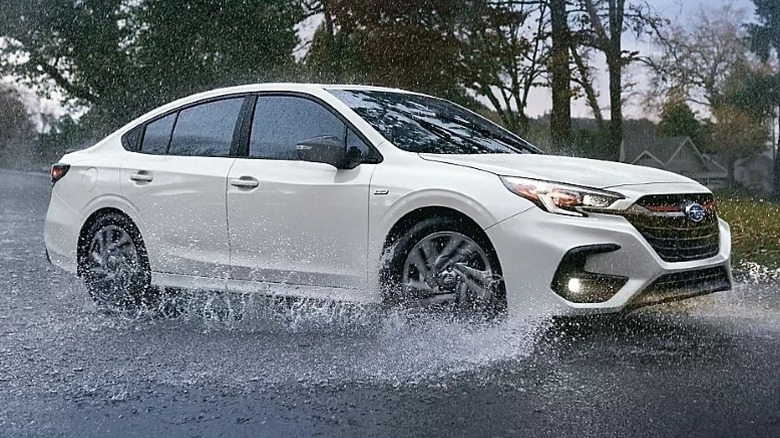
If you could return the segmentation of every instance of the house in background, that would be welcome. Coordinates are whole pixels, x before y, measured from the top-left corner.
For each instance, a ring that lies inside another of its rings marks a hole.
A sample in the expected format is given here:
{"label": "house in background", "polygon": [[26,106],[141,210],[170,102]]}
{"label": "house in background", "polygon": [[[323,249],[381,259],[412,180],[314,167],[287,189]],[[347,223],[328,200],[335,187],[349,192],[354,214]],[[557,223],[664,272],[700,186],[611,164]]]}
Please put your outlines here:
{"label": "house in background", "polygon": [[641,131],[626,131],[621,146],[619,161],[627,163],[657,168],[677,173],[686,176],[699,182],[711,189],[719,188],[728,185],[728,172],[726,168],[715,160],[713,156],[702,153],[689,137],[667,137],[657,138],[653,132]]}
{"label": "house in background", "polygon": [[734,167],[734,179],[743,186],[753,191],[759,191],[768,194],[773,194],[774,156],[772,148],[768,148],[766,151],[737,160]]}

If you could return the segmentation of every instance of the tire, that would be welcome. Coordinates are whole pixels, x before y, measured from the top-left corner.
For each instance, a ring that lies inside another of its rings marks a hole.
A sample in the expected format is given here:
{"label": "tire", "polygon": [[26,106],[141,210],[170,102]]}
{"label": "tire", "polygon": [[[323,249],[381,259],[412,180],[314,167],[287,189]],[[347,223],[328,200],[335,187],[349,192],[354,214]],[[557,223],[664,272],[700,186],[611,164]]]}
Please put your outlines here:
{"label": "tire", "polygon": [[441,310],[458,316],[492,318],[506,313],[506,293],[496,252],[483,232],[464,220],[452,217],[431,217],[418,222],[396,240],[385,252],[381,281],[384,301],[392,306],[413,307]]}
{"label": "tire", "polygon": [[79,263],[86,287],[91,297],[98,307],[104,310],[135,311],[143,306],[152,307],[156,297],[151,286],[151,273],[146,250],[139,231],[133,222],[125,216],[117,213],[108,213],[99,217],[87,230],[81,251]]}

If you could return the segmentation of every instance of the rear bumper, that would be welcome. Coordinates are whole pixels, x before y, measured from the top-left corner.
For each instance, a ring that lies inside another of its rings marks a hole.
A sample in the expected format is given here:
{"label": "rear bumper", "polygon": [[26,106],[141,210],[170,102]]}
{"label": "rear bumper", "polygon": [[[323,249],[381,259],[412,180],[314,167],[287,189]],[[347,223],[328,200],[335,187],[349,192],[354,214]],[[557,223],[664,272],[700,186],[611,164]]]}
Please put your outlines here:
{"label": "rear bumper", "polygon": [[[719,251],[715,256],[701,260],[671,263],[663,261],[637,230],[624,217],[613,215],[593,215],[583,218],[554,215],[535,208],[508,219],[486,230],[496,250],[502,267],[507,294],[508,307],[511,314],[580,315],[615,312],[730,289],[733,282],[730,265],[731,235],[729,225],[722,220],[718,223],[720,235]],[[626,277],[627,281],[608,300],[601,302],[571,302],[552,290],[552,284],[558,268],[567,252],[575,247],[617,245],[617,250],[589,255],[585,264],[585,271],[612,276]],[[718,271],[717,278],[705,278],[706,269]]]}
{"label": "rear bumper", "polygon": [[44,230],[44,238],[47,257],[52,264],[74,274],[77,274],[77,248],[79,231],[78,227],[81,222],[80,215],[67,205],[55,191],[52,194],[46,218]]}

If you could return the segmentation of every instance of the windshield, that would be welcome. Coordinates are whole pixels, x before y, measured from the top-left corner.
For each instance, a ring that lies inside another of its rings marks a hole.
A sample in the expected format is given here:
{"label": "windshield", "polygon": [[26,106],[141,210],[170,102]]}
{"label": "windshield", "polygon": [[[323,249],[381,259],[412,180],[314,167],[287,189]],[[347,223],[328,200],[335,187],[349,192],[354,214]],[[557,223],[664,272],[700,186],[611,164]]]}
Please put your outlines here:
{"label": "windshield", "polygon": [[410,152],[440,154],[492,154],[541,153],[538,149],[522,139],[479,116],[455,104],[441,99],[415,94],[368,90],[328,90],[335,96],[347,105],[397,147]]}

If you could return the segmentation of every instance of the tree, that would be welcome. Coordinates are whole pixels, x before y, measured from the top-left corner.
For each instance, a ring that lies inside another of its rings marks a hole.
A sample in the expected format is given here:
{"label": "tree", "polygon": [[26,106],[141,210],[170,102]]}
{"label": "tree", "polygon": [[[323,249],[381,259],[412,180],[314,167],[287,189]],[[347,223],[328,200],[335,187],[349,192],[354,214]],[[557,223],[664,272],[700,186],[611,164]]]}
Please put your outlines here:
{"label": "tree", "polygon": [[721,159],[727,163],[729,176],[733,181],[734,173],[734,165],[737,160],[761,151],[766,148],[766,144],[769,138],[769,133],[766,125],[760,119],[756,119],[750,112],[731,104],[721,104],[714,108],[713,113],[717,121],[711,128],[711,137],[708,142],[709,149],[718,154]]}
{"label": "tree", "polygon": [[318,82],[346,83],[355,82],[369,82],[364,73],[368,70],[367,61],[360,52],[356,38],[346,32],[338,31],[336,24],[331,2],[324,0],[313,2],[306,7],[311,15],[323,14],[323,21],[314,34],[308,52],[304,61],[306,69],[305,73],[310,75]]}
{"label": "tree", "polygon": [[[760,23],[747,25],[751,41],[751,48],[766,62],[774,52],[776,56],[780,50],[780,4],[773,0],[752,0],[756,7],[756,15]],[[780,67],[775,71],[775,77],[770,82],[770,87],[764,88],[774,92],[767,94],[774,103],[773,114],[777,121],[778,133],[780,133]],[[774,148],[774,179],[775,195],[780,194],[780,163],[777,152],[780,147],[780,135],[778,136]]]}
{"label": "tree", "polygon": [[780,4],[773,0],[752,0],[756,7],[756,15],[759,20],[759,24],[752,24],[748,25],[748,29],[751,39],[752,47],[758,55],[767,60],[771,55],[773,50],[776,51],[780,50]]}
{"label": "tree", "polygon": [[270,79],[293,65],[292,52],[298,41],[294,28],[304,14],[300,2],[289,0],[144,0],[136,11],[134,18],[140,25],[133,46],[137,50],[133,60],[144,75],[143,82],[154,87],[135,90],[145,94],[144,100],[151,100],[159,103],[209,88]]}
{"label": "tree", "polygon": [[0,50],[0,66],[2,73],[13,75],[25,83],[45,93],[58,89],[67,94],[67,100],[80,105],[93,105],[113,88],[120,88],[124,85],[116,79],[125,76],[128,60],[123,48],[131,37],[130,28],[126,26],[118,26],[119,22],[127,22],[129,16],[120,7],[123,0],[40,0],[34,1],[10,0],[3,5],[3,12],[0,16],[0,27],[3,31],[6,43]]}
{"label": "tree", "polygon": [[349,0],[330,0],[321,3],[325,17],[312,48],[324,47],[329,50],[336,49],[336,54],[318,50],[314,52],[308,62],[326,66],[338,61],[338,53],[349,53],[349,64],[360,67],[360,75],[369,83],[415,90],[453,99],[463,102],[465,95],[462,79],[462,58],[460,54],[461,45],[457,35],[459,26],[473,9],[467,0],[437,0],[421,3],[415,0],[402,0],[391,2],[356,2]]}
{"label": "tree", "polygon": [[747,34],[741,23],[745,18],[744,12],[736,10],[730,4],[714,10],[703,8],[689,23],[658,29],[655,40],[656,44],[661,50],[660,54],[644,59],[653,72],[651,87],[652,97],[673,95],[683,97],[687,102],[711,108],[721,99],[726,82],[736,66],[750,64],[749,49]]}
{"label": "tree", "polygon": [[681,136],[690,137],[696,146],[700,148],[706,148],[705,137],[703,127],[690,107],[684,100],[677,98],[671,98],[665,103],[661,114],[661,118],[657,130],[658,136],[671,137],[676,137]]}
{"label": "tree", "polygon": [[552,109],[550,123],[553,150],[565,150],[571,146],[571,99],[572,95],[571,88],[571,74],[569,58],[569,51],[572,44],[570,31],[568,23],[567,0],[550,0],[552,35],[551,33],[552,42],[550,68],[552,95]]}
{"label": "tree", "polygon": [[10,166],[15,167],[27,165],[31,159],[31,154],[37,133],[19,93],[14,89],[4,84],[0,84],[0,122],[0,166]]}
{"label": "tree", "polygon": [[483,97],[491,103],[504,127],[524,135],[528,129],[529,121],[526,110],[531,89],[541,85],[548,57],[549,9],[547,0],[498,1],[492,0],[464,0],[402,3],[376,2],[364,3],[340,0],[309,2],[308,7],[323,14],[324,18],[312,42],[306,65],[316,78],[332,81],[357,80],[370,83],[407,88],[447,97],[475,108],[482,106],[473,97]]}
{"label": "tree", "polygon": [[458,35],[463,48],[460,52],[464,58],[464,85],[475,93],[488,99],[506,128],[524,136],[528,134],[530,120],[526,112],[531,89],[541,85],[549,57],[549,6],[546,0],[528,0],[499,2],[482,1],[474,2],[476,10],[466,16],[466,21]]}
{"label": "tree", "polygon": [[772,107],[765,96],[767,89],[760,72],[743,65],[738,65],[733,73],[727,78],[720,98],[713,107],[713,114],[717,122],[711,126],[711,137],[708,143],[709,148],[718,154],[728,165],[729,176],[733,178],[735,160],[765,151],[770,138],[771,124],[770,112]]}
{"label": "tree", "polygon": [[300,2],[293,0],[138,0],[7,0],[0,21],[7,43],[0,50],[0,73],[12,75],[43,94],[56,90],[64,94],[63,102],[89,108],[89,112],[80,120],[80,124],[93,127],[95,131],[106,133],[136,116],[168,100],[212,87],[271,78],[274,71],[293,66],[292,51],[298,41],[294,28],[303,14]]}
{"label": "tree", "polygon": [[[649,6],[640,2],[631,4],[624,0],[579,0],[578,18],[581,28],[578,32],[578,43],[603,53],[606,59],[609,81],[610,120],[606,155],[613,159],[617,158],[623,138],[623,98],[624,94],[623,71],[625,66],[640,59],[638,53],[623,50],[622,39],[624,33],[630,29],[638,35],[647,29],[660,27],[662,20],[653,14]],[[593,91],[586,86],[586,93],[598,121],[602,118],[595,102]],[[576,47],[572,47],[572,53],[576,55]],[[585,69],[579,68],[581,73]]]}

